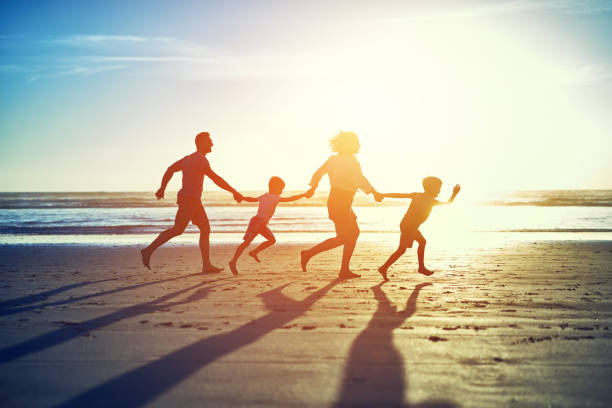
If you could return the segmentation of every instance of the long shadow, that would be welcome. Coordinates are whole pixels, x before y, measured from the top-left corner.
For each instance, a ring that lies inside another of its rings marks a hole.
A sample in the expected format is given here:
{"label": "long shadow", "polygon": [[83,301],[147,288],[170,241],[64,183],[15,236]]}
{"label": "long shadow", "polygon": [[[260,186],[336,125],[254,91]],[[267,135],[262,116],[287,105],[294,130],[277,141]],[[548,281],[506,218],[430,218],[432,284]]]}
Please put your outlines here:
{"label": "long shadow", "polygon": [[0,302],[0,310],[24,305],[39,302],[46,300],[50,297],[69,290],[89,285],[115,280],[118,278],[112,278],[108,279],[93,281],[85,281],[67,285],[35,294],[33,294],[5,301]]}
{"label": "long shadow", "polygon": [[[195,273],[196,274],[183,275],[176,277],[149,282],[142,283],[114,289],[71,298],[53,302],[23,307],[16,307],[6,306],[6,309],[0,307],[0,316],[10,315],[37,309],[41,309],[46,307],[63,305],[76,302],[107,295],[124,291],[136,289],[160,283],[169,282],[190,277],[201,276],[201,274]],[[32,298],[38,295],[31,295],[26,297],[3,302],[9,304],[12,302],[17,302],[21,299]],[[71,284],[67,286],[57,289],[59,293],[73,288]],[[76,284],[77,286],[84,286],[81,284]],[[102,281],[96,281],[95,283],[104,282]],[[33,301],[29,301],[26,303],[33,303]],[[42,292],[43,295],[49,292]]]}
{"label": "long shadow", "polygon": [[[417,284],[408,299],[404,311],[398,311],[396,307],[392,305],[382,289],[383,282],[371,288],[378,303],[377,308],[368,325],[357,337],[351,346],[342,384],[336,406],[341,407],[354,406],[389,407],[404,407],[409,406],[405,403],[406,385],[403,360],[401,355],[393,343],[393,331],[398,328],[410,317],[416,312],[416,306],[417,298],[421,289],[432,284],[428,283]],[[454,403],[443,401],[428,401],[417,405],[418,407],[445,408],[456,407]]]}
{"label": "long shadow", "polygon": [[[62,407],[100,406],[127,407],[140,407],[152,401],[197,371],[220,358],[248,345],[302,315],[320,298],[341,281],[337,279],[300,301],[294,301],[281,292],[290,282],[260,295],[265,306],[271,311],[265,315],[232,331],[205,338],[166,355],[158,359],[110,380],[103,384],[87,391],[60,405]],[[283,306],[282,311],[276,311],[279,305]]]}
{"label": "long shadow", "polygon": [[213,282],[231,278],[223,278],[215,281],[201,282],[190,287],[184,288],[151,301],[128,307],[106,315],[76,324],[72,324],[34,338],[16,345],[0,349],[0,365],[14,360],[49,348],[63,343],[78,337],[84,333],[110,325],[116,322],[137,316],[154,312],[158,310],[180,305],[203,299],[211,289],[222,284],[206,287],[199,290],[184,300],[173,302],[167,302],[167,301],[184,293]]}

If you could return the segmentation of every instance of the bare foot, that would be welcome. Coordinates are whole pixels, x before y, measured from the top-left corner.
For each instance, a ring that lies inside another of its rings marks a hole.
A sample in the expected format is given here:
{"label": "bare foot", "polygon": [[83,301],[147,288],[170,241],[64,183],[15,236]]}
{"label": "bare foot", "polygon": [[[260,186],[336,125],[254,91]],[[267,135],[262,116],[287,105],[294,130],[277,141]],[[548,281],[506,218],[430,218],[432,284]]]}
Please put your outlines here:
{"label": "bare foot", "polygon": [[256,253],[253,251],[249,252],[248,255],[252,257],[256,262],[260,263],[260,262],[259,258],[258,258]]}
{"label": "bare foot", "polygon": [[341,271],[338,276],[341,279],[349,279],[358,278],[362,276],[353,272],[349,270],[350,271]]}
{"label": "bare foot", "polygon": [[378,268],[378,271],[382,276],[385,282],[389,280],[387,276],[387,269],[386,269],[381,266],[382,267]]}
{"label": "bare foot", "polygon": [[306,268],[310,258],[310,256],[308,256],[307,251],[301,251],[301,265],[303,272],[306,272]]}
{"label": "bare foot", "polygon": [[142,262],[145,267],[150,270],[150,259],[151,255],[146,249],[142,249],[140,252],[141,254]]}
{"label": "bare foot", "polygon": [[215,266],[211,264],[207,265],[202,267],[202,273],[206,274],[217,273],[221,272],[224,269]]}
{"label": "bare foot", "polygon": [[429,276],[433,274],[434,272],[424,267],[420,268],[419,268],[418,272],[426,276]]}
{"label": "bare foot", "polygon": [[238,271],[236,267],[236,262],[234,262],[230,261],[229,264],[230,269],[233,274],[234,275],[238,275]]}

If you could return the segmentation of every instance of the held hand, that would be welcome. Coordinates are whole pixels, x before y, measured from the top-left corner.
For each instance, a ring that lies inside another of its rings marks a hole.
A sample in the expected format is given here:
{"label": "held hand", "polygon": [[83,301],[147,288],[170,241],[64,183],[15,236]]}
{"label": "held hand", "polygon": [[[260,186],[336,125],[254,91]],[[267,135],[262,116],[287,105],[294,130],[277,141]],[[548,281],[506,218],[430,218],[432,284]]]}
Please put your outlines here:
{"label": "held hand", "polygon": [[159,188],[156,192],[155,195],[158,200],[164,198],[164,194],[165,192],[163,188]]}
{"label": "held hand", "polygon": [[242,203],[241,202],[243,199],[243,195],[238,192],[234,192],[233,195],[234,200],[238,203]]}
{"label": "held hand", "polygon": [[304,195],[306,198],[310,198],[314,195],[314,191],[315,191],[314,187],[312,187],[304,193]]}
{"label": "held hand", "polygon": [[382,202],[384,198],[384,195],[376,191],[374,191],[373,194],[376,202]]}
{"label": "held hand", "polygon": [[457,195],[461,188],[459,184],[458,184],[454,186],[453,191],[453,195]]}

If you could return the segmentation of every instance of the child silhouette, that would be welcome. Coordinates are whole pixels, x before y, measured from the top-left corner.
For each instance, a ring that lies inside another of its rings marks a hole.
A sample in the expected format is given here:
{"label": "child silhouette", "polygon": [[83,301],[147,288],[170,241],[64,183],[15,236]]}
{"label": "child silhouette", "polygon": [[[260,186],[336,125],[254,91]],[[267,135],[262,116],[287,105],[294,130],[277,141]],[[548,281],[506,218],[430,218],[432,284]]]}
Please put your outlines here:
{"label": "child silhouette", "polygon": [[261,234],[266,240],[248,254],[258,262],[260,261],[257,255],[265,249],[275,244],[276,240],[273,234],[267,225],[274,213],[279,202],[291,202],[306,197],[310,198],[313,194],[310,190],[304,193],[286,197],[280,196],[285,186],[284,181],[279,177],[272,177],[269,181],[269,192],[256,198],[254,197],[242,196],[243,200],[249,202],[259,202],[258,212],[250,221],[243,239],[244,241],[238,246],[232,259],[229,263],[230,269],[234,275],[238,275],[237,262],[243,251],[247,248],[257,235]]}
{"label": "child silhouette", "polygon": [[386,262],[378,269],[384,280],[388,280],[387,273],[388,268],[405,252],[407,248],[412,248],[413,241],[415,240],[420,244],[417,251],[419,266],[418,272],[427,276],[434,273],[424,266],[424,253],[426,241],[422,234],[418,229],[421,224],[426,221],[430,214],[433,206],[452,203],[460,190],[460,185],[455,185],[451,196],[448,202],[441,202],[435,199],[441,191],[442,181],[436,177],[428,177],[423,180],[424,193],[413,192],[408,194],[398,193],[381,194],[385,198],[410,198],[412,201],[407,211],[400,224],[400,228],[401,234],[398,249],[390,255]]}

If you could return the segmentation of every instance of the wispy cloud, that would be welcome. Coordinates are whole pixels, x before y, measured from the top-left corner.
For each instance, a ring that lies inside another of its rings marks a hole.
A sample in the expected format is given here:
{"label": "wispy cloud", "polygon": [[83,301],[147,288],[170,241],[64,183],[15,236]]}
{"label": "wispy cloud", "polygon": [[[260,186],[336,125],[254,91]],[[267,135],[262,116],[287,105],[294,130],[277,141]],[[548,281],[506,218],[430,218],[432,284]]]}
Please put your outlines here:
{"label": "wispy cloud", "polygon": [[54,78],[68,76],[80,75],[84,76],[91,75],[103,72],[114,71],[127,68],[126,66],[120,65],[113,65],[109,66],[78,66],[63,70],[55,72],[51,72],[31,73],[29,79],[28,77],[28,82],[34,82],[42,79],[49,78]]}
{"label": "wispy cloud", "polygon": [[[223,49],[213,49],[197,43],[177,38],[155,36],[147,37],[127,35],[73,35],[51,38],[28,38],[29,44],[21,45],[17,58],[23,59],[25,68],[21,71],[27,74],[29,83],[43,79],[63,77],[74,75],[89,75],[111,71],[132,69],[157,71],[178,79],[199,80],[234,79],[314,75],[321,71],[320,67],[312,67],[307,56],[283,55],[238,55]],[[23,57],[21,49],[30,49],[30,55]],[[8,65],[1,72],[9,72],[12,68]]]}
{"label": "wispy cloud", "polygon": [[98,45],[107,43],[136,42],[144,42],[148,39],[144,37],[126,35],[122,36],[118,35],[73,35],[71,36],[64,36],[47,40],[46,41],[51,44],[60,44],[78,46],[85,46]]}

